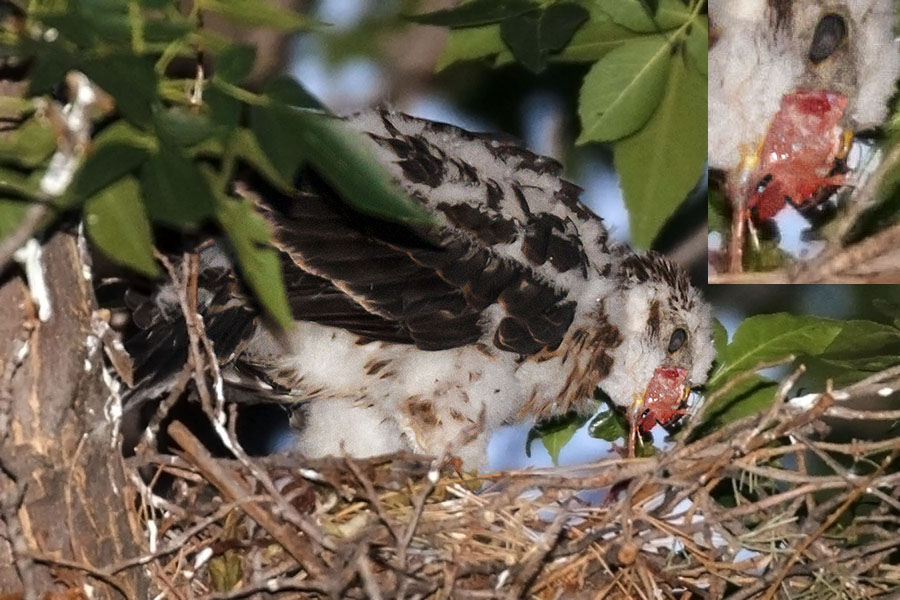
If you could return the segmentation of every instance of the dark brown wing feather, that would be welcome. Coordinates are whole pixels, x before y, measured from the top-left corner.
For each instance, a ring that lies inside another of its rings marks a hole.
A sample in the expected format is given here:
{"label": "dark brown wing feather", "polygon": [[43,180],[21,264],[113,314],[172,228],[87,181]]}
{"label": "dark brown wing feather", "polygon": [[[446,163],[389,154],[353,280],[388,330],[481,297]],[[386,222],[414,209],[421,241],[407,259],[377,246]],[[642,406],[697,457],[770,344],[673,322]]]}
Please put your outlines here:
{"label": "dark brown wing feather", "polygon": [[363,215],[346,206],[317,176],[307,173],[301,179],[299,196],[278,209],[266,204],[259,208],[273,226],[277,246],[291,259],[284,267],[289,299],[296,318],[345,329],[365,338],[412,344],[427,350],[453,348],[478,341],[485,336],[482,310],[498,301],[508,313],[492,340],[498,348],[527,355],[559,344],[574,314],[574,303],[566,302],[564,294],[538,278],[527,265],[496,256],[485,243],[451,228],[431,227],[415,229]]}
{"label": "dark brown wing feather", "polygon": [[[181,307],[173,303],[174,291],[166,291],[166,300],[160,300],[161,290],[147,296],[132,289],[125,293],[125,305],[130,309],[135,327],[124,339],[125,349],[135,360],[135,390],[144,390],[166,385],[182,368],[188,357],[188,333]],[[216,355],[221,364],[225,364],[241,351],[256,330],[257,314],[252,304],[247,299],[233,270],[220,267],[204,267],[201,252],[201,267],[198,278],[198,310],[203,319],[207,335],[214,343]],[[218,253],[218,248],[209,248],[205,252]]]}

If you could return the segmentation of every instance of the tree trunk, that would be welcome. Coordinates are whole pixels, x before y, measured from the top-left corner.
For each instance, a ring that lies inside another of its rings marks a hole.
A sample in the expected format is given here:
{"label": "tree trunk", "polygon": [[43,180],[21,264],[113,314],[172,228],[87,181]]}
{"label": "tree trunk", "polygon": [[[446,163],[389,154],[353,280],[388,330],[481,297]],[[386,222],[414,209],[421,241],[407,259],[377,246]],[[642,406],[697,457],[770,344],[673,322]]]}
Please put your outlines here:
{"label": "tree trunk", "polygon": [[126,480],[113,422],[104,415],[113,397],[104,381],[102,349],[90,325],[96,304],[90,280],[84,276],[75,237],[58,232],[44,246],[43,262],[53,314],[47,322],[39,321],[25,284],[13,268],[0,283],[0,475],[0,592],[22,592],[22,598],[35,598],[64,590],[86,592],[89,585],[95,598],[147,597],[147,582],[141,568],[133,568],[103,576],[97,573],[124,559],[141,554],[141,528],[132,520],[135,490]]}

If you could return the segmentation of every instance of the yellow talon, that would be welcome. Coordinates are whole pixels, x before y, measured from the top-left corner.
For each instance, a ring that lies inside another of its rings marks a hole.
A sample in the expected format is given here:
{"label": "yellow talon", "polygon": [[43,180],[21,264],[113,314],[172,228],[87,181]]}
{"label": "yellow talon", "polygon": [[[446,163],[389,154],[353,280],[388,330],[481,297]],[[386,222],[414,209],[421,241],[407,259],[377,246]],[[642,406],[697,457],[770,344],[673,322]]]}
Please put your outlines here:
{"label": "yellow talon", "polygon": [[854,139],[854,132],[849,129],[843,129],[841,136],[841,146],[836,158],[843,160],[848,156]]}

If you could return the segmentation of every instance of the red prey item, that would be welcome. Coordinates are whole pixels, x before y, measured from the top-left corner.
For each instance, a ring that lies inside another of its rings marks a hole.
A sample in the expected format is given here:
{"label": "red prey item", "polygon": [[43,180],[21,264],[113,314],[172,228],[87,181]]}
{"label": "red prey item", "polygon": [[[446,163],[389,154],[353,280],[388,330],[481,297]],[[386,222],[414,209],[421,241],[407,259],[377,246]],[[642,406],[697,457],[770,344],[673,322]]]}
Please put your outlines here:
{"label": "red prey item", "polygon": [[639,413],[636,423],[642,432],[648,432],[658,423],[665,425],[675,422],[685,411],[685,403],[688,397],[689,389],[685,384],[687,373],[685,369],[678,367],[659,367],[655,371],[653,376],[645,391],[641,402],[634,407],[635,413]]}
{"label": "red prey item", "polygon": [[772,218],[780,212],[788,198],[798,205],[810,202],[817,192],[827,186],[839,186],[846,183],[844,174],[831,174],[838,160],[846,156],[849,140],[839,123],[847,106],[847,98],[841,94],[825,91],[798,90],[783,97],[780,108],[770,125],[759,156],[759,164],[749,183],[758,186],[749,193],[748,208],[755,209],[757,217],[764,220]]}

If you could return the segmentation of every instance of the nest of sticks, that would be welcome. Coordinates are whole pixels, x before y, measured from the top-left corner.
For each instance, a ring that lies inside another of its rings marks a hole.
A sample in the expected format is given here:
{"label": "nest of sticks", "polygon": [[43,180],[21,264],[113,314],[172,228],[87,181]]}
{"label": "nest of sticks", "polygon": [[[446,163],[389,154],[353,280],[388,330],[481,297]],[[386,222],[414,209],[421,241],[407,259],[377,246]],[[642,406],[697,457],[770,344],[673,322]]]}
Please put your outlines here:
{"label": "nest of sticks", "polygon": [[182,423],[174,422],[167,430],[181,449],[175,456],[146,451],[130,459],[135,471],[152,472],[149,482],[138,484],[136,510],[148,533],[147,564],[161,592],[173,597],[242,598],[257,593],[329,598],[719,598],[886,598],[900,588],[900,555],[897,535],[900,513],[900,473],[895,469],[900,440],[823,442],[823,417],[835,407],[833,394],[823,394],[801,410],[787,402],[649,458],[613,458],[575,467],[498,473],[469,478],[424,456],[394,455],[370,459],[331,458],[311,461],[285,455],[251,459],[239,451],[236,459],[215,458]]}
{"label": "nest of sticks", "polygon": [[[900,585],[900,460],[900,432],[888,425],[865,441],[834,433],[849,425],[889,424],[900,419],[900,410],[858,409],[859,401],[900,387],[900,367],[886,370],[844,389],[789,399],[789,393],[803,367],[783,381],[769,410],[712,430],[693,429],[702,419],[690,418],[669,449],[646,458],[610,458],[578,466],[474,475],[455,472],[452,460],[405,454],[366,459],[336,458],[312,460],[286,455],[251,458],[239,446],[235,432],[236,410],[221,397],[217,361],[196,312],[190,309],[191,260],[184,263],[184,304],[190,342],[189,359],[170,400],[192,389],[230,458],[215,457],[181,421],[164,426],[165,401],[126,466],[131,470],[133,518],[146,531],[146,553],[138,559],[104,570],[109,573],[140,565],[148,570],[160,595],[175,598],[313,597],[335,598],[896,598]],[[164,428],[178,450],[161,454],[151,442]],[[174,280],[180,275],[169,265]]]}

